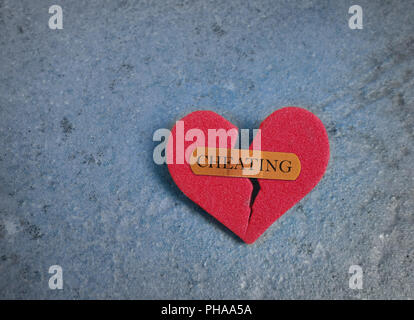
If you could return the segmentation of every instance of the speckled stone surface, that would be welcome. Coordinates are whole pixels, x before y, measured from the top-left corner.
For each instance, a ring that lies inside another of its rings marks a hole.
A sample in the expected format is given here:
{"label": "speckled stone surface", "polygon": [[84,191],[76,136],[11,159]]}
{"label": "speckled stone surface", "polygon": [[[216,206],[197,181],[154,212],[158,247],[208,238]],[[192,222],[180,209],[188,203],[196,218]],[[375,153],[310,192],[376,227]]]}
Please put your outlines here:
{"label": "speckled stone surface", "polygon": [[[357,1],[364,11],[364,30],[350,30],[348,25],[350,1],[58,1],[0,0],[0,298],[72,299],[113,298],[143,299],[156,298],[316,299],[414,298],[414,10],[414,1]],[[256,128],[265,117],[275,110],[286,105],[302,106],[315,113],[327,126],[331,147],[331,159],[326,175],[313,191],[280,219],[253,245],[246,245],[185,197],[173,183],[166,166],[157,166],[152,159],[154,130],[171,127],[176,120],[197,109],[214,110],[241,128]],[[63,30],[48,29],[49,6],[56,3],[63,7]],[[50,290],[48,268],[56,263],[63,268],[64,290]],[[351,290],[348,286],[350,265],[360,265],[364,270],[362,290]]]}

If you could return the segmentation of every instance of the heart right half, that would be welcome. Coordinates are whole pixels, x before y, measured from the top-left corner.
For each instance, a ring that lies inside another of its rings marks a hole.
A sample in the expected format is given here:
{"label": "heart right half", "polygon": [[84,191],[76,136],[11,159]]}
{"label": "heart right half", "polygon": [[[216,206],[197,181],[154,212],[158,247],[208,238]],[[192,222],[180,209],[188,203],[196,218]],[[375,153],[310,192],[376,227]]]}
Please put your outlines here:
{"label": "heart right half", "polygon": [[304,109],[295,107],[287,107],[274,112],[264,120],[260,126],[261,132],[261,149],[267,151],[295,153],[301,162],[301,171],[299,177],[294,181],[258,179],[260,190],[253,204],[251,214],[246,233],[243,238],[245,242],[250,243],[254,242],[266,229],[295,204],[308,194],[318,183],[325,173],[329,159],[329,142],[326,130],[322,122],[312,113]]}
{"label": "heart right half", "polygon": [[[252,243],[258,239],[263,232],[296,203],[309,193],[318,183],[325,172],[329,159],[329,143],[327,133],[323,124],[314,114],[304,109],[296,107],[286,107],[274,112],[260,124],[261,134],[261,151],[267,151],[293,153],[299,158],[301,165],[301,171],[299,177],[293,181],[257,179],[260,189],[252,205],[250,203],[253,188],[252,183],[248,178],[239,178],[195,175],[191,170],[189,164],[168,164],[168,168],[173,179],[179,188],[191,199],[235,233],[246,243]],[[185,127],[184,136],[190,129],[200,129],[207,137],[208,129],[223,129],[227,130],[237,128],[219,115],[211,111],[196,111],[181,119]],[[190,155],[197,146],[211,146],[207,143],[198,141],[195,143],[185,141],[185,148]],[[172,154],[177,132],[176,125],[172,130],[167,149],[167,153]]]}

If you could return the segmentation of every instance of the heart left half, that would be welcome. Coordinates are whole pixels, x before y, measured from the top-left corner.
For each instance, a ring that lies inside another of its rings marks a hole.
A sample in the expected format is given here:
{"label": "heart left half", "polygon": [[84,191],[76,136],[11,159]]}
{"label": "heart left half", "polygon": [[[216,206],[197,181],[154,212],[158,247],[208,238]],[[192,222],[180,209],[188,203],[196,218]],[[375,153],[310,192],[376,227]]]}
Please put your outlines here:
{"label": "heart left half", "polygon": [[[250,199],[253,188],[252,184],[248,178],[239,178],[195,175],[192,171],[189,162],[186,161],[182,164],[176,163],[178,159],[176,150],[180,147],[177,142],[184,139],[176,139],[180,135],[186,137],[183,142],[187,157],[193,152],[195,148],[203,146],[214,147],[218,146],[224,141],[208,141],[208,129],[223,129],[227,131],[231,129],[237,137],[238,133],[238,128],[221,116],[211,111],[196,111],[189,114],[180,120],[184,127],[183,133],[178,131],[182,129],[175,125],[168,140],[167,149],[167,154],[172,158],[173,163],[168,165],[169,171],[175,183],[184,194],[242,239],[246,233],[248,225],[251,210],[250,205]],[[203,133],[205,140],[199,139],[189,140],[194,129],[199,130]],[[226,140],[227,146],[222,147],[234,146],[231,143],[231,135]]]}

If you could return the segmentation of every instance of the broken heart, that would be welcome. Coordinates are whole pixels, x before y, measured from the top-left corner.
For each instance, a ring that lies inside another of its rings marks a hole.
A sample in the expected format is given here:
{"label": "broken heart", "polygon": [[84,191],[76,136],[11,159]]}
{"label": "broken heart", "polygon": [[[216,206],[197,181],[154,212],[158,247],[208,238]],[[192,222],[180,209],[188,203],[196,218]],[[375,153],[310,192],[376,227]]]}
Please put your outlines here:
{"label": "broken heart", "polygon": [[[312,113],[304,109],[295,107],[286,107],[274,112],[264,120],[260,126],[261,132],[261,150],[296,154],[301,164],[301,173],[295,181],[240,178],[218,176],[196,175],[192,171],[189,163],[169,163],[168,168],[173,180],[185,195],[213,216],[247,243],[253,243],[275,221],[313,189],[321,179],[326,169],[329,158],[329,143],[326,131],[321,121]],[[196,111],[180,119],[184,124],[185,134],[192,129],[200,129],[207,137],[209,129],[220,129],[238,131],[236,127],[224,118],[211,111]],[[196,147],[213,147],[217,146],[217,141],[188,141],[184,141],[184,147],[190,155]],[[176,141],[177,130],[176,126],[172,129],[167,148],[168,157],[174,157],[174,141]],[[259,188],[256,198],[252,194],[256,180]],[[231,146],[232,138],[228,136],[227,146]],[[251,147],[256,144],[254,139]]]}

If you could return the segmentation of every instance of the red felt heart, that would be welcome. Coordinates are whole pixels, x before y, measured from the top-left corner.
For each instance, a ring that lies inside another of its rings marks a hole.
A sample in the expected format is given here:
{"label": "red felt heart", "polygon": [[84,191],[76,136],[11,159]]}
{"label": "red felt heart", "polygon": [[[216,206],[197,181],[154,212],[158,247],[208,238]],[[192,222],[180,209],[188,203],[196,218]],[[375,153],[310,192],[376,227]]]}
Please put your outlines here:
{"label": "red felt heart", "polygon": [[[247,243],[252,243],[276,220],[313,189],[323,176],[329,160],[329,143],[326,131],[321,121],[312,113],[304,109],[295,107],[286,107],[276,111],[264,120],[260,126],[261,132],[261,150],[266,151],[296,153],[301,163],[301,171],[299,177],[294,181],[258,179],[260,189],[251,208],[250,205],[253,188],[252,182],[247,178],[222,177],[214,176],[195,175],[187,162],[183,164],[177,164],[175,151],[177,138],[177,125],[173,128],[168,142],[167,151],[168,156],[172,158],[173,163],[168,165],[171,176],[183,193],[231,230]],[[204,134],[206,141],[184,141],[184,148],[188,155],[198,146],[214,147],[213,143],[208,141],[208,129],[237,129],[234,125],[219,115],[211,111],[196,111],[182,118],[184,125],[184,136],[190,129],[200,129]],[[231,141],[229,136],[226,146],[219,145],[219,140],[216,141],[216,146],[225,147],[231,146]]]}

